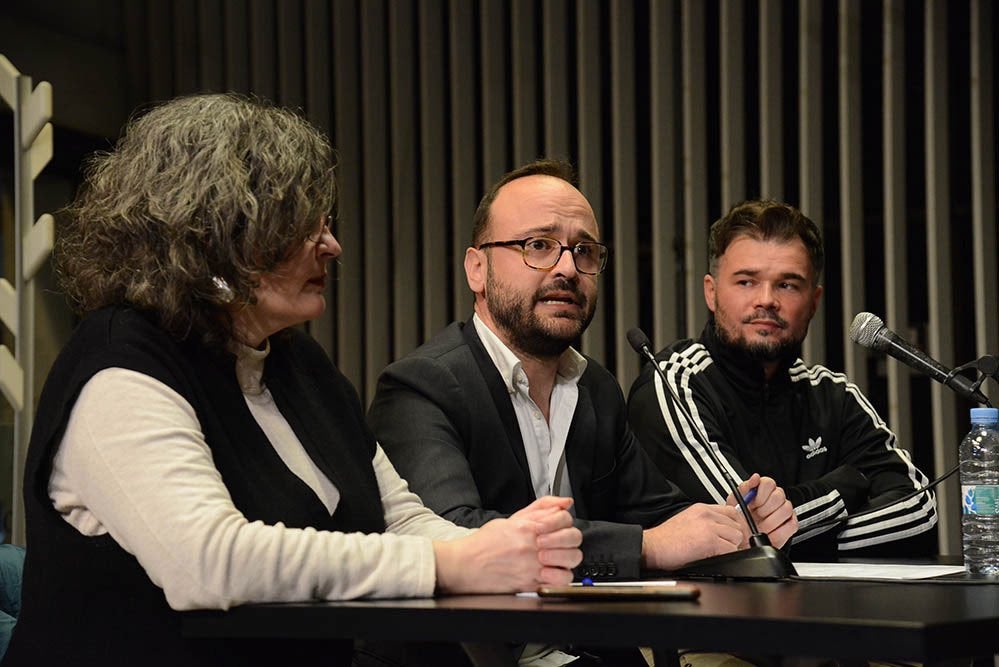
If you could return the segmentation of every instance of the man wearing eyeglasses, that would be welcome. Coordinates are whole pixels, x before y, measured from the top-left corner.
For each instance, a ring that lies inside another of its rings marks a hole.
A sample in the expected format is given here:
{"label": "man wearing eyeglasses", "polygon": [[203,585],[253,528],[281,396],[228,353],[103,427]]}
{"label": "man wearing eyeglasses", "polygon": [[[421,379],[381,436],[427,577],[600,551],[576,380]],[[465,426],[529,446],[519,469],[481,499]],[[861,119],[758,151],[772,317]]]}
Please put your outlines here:
{"label": "man wearing eyeglasses", "polygon": [[[576,575],[602,580],[638,577],[641,568],[673,569],[693,560],[736,550],[747,541],[747,529],[733,506],[690,504],[677,488],[655,472],[628,426],[622,392],[614,377],[598,363],[571,348],[592,319],[598,295],[598,276],[609,260],[592,209],[575,185],[571,165],[542,159],[506,174],[483,198],[475,214],[472,244],[466,251],[463,268],[474,297],[474,314],[467,322],[451,324],[416,351],[389,366],[381,375],[368,418],[375,435],[402,476],[430,508],[459,525],[476,526],[509,513],[547,493],[573,497],[577,524],[583,532],[584,559]],[[796,529],[790,506],[772,481],[756,476],[747,481],[744,493],[757,486],[762,514],[756,520],[780,547]]]}

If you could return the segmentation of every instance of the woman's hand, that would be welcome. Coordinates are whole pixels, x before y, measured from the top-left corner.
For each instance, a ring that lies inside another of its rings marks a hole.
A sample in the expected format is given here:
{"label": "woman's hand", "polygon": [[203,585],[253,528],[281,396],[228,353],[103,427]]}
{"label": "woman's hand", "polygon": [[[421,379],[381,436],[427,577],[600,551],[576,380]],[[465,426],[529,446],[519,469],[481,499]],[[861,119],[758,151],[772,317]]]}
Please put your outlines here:
{"label": "woman's hand", "polygon": [[434,543],[438,591],[446,593],[490,593],[531,591],[542,585],[566,585],[573,579],[571,569],[581,562],[581,532],[572,525],[572,518],[568,511],[573,499],[547,496],[539,499],[506,519],[497,519],[487,523],[470,535],[458,540]]}

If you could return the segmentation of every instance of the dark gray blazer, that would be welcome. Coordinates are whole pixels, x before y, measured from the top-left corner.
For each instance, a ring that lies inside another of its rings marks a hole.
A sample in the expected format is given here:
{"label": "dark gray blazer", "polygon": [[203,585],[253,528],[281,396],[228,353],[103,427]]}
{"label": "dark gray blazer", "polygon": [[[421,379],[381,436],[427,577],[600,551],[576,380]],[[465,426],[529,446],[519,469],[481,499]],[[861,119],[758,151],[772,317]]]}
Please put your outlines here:
{"label": "dark gray blazer", "polygon": [[[453,323],[417,350],[388,366],[379,378],[376,394],[368,415],[373,432],[396,468],[429,508],[459,525],[477,527],[492,519],[508,515],[535,500],[522,437],[506,386],[471,323]],[[614,376],[591,358],[579,382],[579,397],[566,443],[566,457],[578,526],[583,532],[584,561],[576,571],[577,576],[628,578],[639,576],[642,528],[656,526],[689,504],[679,489],[656,472],[629,427],[622,392]]]}

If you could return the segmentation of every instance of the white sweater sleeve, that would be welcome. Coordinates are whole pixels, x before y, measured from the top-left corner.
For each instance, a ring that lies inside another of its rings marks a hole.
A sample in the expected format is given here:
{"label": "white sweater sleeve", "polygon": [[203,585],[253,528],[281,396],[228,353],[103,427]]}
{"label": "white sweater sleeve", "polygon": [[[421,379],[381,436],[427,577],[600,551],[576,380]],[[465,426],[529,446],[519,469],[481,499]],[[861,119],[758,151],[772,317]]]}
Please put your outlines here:
{"label": "white sweater sleeve", "polygon": [[457,525],[439,516],[425,506],[417,495],[409,490],[407,481],[401,478],[379,444],[373,459],[373,464],[383,505],[387,532],[410,535],[420,535],[443,541],[461,538],[475,531]]}
{"label": "white sweater sleeve", "polygon": [[84,387],[75,405],[55,460],[49,491],[54,505],[80,532],[90,535],[109,533],[124,549],[134,555],[174,609],[225,608],[242,603],[368,597],[432,596],[435,585],[435,564],[431,539],[464,535],[447,522],[431,516],[378,449],[374,461],[389,530],[386,534],[337,533],[249,522],[235,506],[214,464],[192,405],[166,385],[140,373],[112,367],[95,375]]}

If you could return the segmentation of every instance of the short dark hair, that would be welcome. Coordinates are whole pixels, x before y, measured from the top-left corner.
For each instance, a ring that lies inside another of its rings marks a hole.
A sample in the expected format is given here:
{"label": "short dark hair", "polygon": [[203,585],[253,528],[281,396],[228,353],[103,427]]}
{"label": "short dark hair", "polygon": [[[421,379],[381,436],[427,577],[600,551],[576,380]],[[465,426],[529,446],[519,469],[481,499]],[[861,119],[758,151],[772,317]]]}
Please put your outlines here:
{"label": "short dark hair", "polygon": [[709,237],[709,270],[712,275],[716,275],[719,260],[731,243],[738,238],[747,237],[761,241],[791,242],[796,238],[801,240],[807,250],[817,284],[824,267],[824,249],[820,231],[814,222],[793,206],[773,199],[744,201],[732,207],[727,214],[712,225]]}
{"label": "short dark hair", "polygon": [[528,176],[545,175],[550,176],[564,180],[574,187],[578,187],[577,175],[572,165],[566,160],[543,158],[531,162],[505,174],[501,179],[494,184],[481,200],[474,214],[471,244],[474,248],[484,242],[489,222],[491,207],[501,188],[512,181]]}

